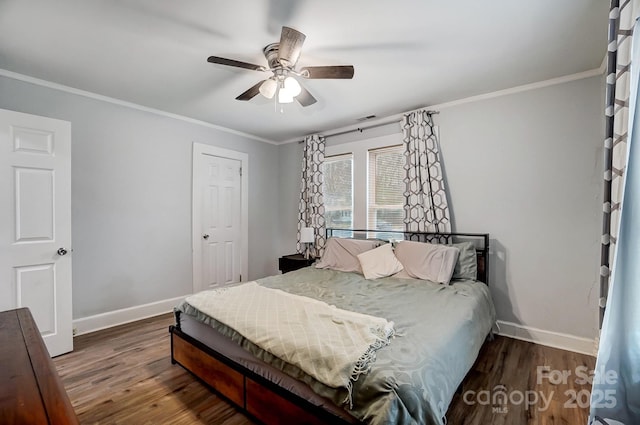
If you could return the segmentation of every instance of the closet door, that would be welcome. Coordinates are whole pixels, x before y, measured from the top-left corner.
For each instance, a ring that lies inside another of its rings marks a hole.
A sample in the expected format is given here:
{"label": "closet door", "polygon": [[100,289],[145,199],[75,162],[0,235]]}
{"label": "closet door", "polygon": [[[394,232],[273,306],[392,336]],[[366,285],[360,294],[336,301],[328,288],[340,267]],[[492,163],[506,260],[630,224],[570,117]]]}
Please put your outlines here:
{"label": "closet door", "polygon": [[194,143],[193,160],[193,216],[192,220],[193,244],[193,287],[196,292],[247,280],[248,267],[248,181],[246,172],[248,160],[247,154],[198,143]]}

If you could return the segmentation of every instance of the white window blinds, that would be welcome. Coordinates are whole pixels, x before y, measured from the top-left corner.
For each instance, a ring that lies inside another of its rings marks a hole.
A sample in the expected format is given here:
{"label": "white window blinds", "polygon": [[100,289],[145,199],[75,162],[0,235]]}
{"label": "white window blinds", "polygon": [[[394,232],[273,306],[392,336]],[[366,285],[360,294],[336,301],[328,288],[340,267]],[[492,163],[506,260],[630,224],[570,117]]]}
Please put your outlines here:
{"label": "white window blinds", "polygon": [[353,154],[346,154],[336,156],[326,157],[323,166],[324,183],[323,184],[323,193],[325,208],[325,218],[326,228],[337,228],[348,229],[353,228]]}
{"label": "white window blinds", "polygon": [[405,186],[404,179],[405,173],[404,168],[405,162],[403,145],[382,148],[369,150],[368,161],[368,229],[404,231],[404,196]]}

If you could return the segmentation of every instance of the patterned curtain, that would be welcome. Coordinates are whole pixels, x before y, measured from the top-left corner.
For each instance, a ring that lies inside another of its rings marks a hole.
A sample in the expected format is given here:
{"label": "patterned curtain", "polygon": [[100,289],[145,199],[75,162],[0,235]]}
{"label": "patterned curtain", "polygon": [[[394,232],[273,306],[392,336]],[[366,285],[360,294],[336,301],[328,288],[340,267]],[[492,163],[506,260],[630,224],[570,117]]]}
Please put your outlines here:
{"label": "patterned curtain", "polygon": [[631,48],[633,29],[640,10],[637,0],[623,0],[621,6],[619,0],[611,0],[610,5],[606,81],[605,108],[604,183],[603,226],[601,249],[600,288],[600,328],[602,324],[607,296],[609,290],[610,270],[616,247],[620,217],[620,205],[622,197],[624,176],[627,159],[627,133],[629,109]]}
{"label": "patterned curtain", "polygon": [[434,131],[433,112],[425,110],[419,110],[405,114],[401,124],[405,149],[405,198],[404,213],[405,231],[434,232],[451,232],[451,226],[447,197],[440,160],[438,139]]}
{"label": "patterned curtain", "polygon": [[300,241],[300,232],[302,227],[310,227],[314,229],[315,238],[315,242],[310,250],[310,254],[316,257],[320,257],[324,251],[326,234],[325,236],[325,226],[323,192],[323,174],[322,167],[325,155],[325,142],[324,138],[318,135],[311,135],[304,138],[304,154],[302,162],[301,192],[299,206],[299,215],[297,237],[297,253],[305,253],[305,246]]}
{"label": "patterned curtain", "polygon": [[626,143],[628,149],[622,185],[622,198],[619,210],[618,236],[613,261],[607,304],[602,326],[591,395],[589,425],[629,425],[640,424],[640,308],[640,231],[640,185],[640,31],[637,27],[632,37],[633,43],[631,56],[632,60],[627,79],[630,84],[628,102],[629,112]]}

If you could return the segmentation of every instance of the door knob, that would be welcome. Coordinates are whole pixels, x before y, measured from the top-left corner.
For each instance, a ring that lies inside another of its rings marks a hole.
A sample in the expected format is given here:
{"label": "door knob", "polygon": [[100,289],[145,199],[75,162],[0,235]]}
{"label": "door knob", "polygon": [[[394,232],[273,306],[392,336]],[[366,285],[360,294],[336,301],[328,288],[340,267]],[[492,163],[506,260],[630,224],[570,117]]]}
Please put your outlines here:
{"label": "door knob", "polygon": [[204,234],[203,237],[203,239],[207,240],[208,239],[210,235],[206,234]]}
{"label": "door knob", "polygon": [[67,254],[69,252],[64,248],[62,247],[57,250],[57,254],[60,256],[63,256]]}

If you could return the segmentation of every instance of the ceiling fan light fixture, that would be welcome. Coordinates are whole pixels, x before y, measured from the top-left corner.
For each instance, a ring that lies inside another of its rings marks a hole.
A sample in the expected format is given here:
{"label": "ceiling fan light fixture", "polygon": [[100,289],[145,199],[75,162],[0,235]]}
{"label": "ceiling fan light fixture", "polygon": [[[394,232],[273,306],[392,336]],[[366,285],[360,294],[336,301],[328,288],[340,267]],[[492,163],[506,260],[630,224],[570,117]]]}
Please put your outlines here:
{"label": "ceiling fan light fixture", "polygon": [[272,99],[275,94],[278,85],[276,81],[274,79],[270,78],[270,79],[265,80],[262,84],[259,89],[259,91],[264,97],[268,99]]}
{"label": "ceiling fan light fixture", "polygon": [[281,87],[279,91],[278,92],[278,103],[282,104],[287,103],[292,103],[294,98],[290,91],[288,91],[285,87]]}
{"label": "ceiling fan light fixture", "polygon": [[301,92],[301,87],[299,83],[294,77],[290,76],[288,76],[284,81],[284,87],[287,92],[290,93],[291,97],[295,97],[299,95]]}
{"label": "ceiling fan light fixture", "polygon": [[294,99],[303,107],[307,107],[316,103],[317,99],[304,87],[300,85],[298,78],[311,79],[352,79],[354,74],[354,65],[340,65],[296,67],[306,36],[299,31],[283,25],[279,42],[272,43],[263,48],[263,52],[269,67],[217,56],[208,57],[207,62],[215,64],[256,71],[273,73],[270,77],[258,82],[235,98],[240,101],[249,101],[260,93],[266,98],[275,100],[274,104],[283,103],[292,103]]}

